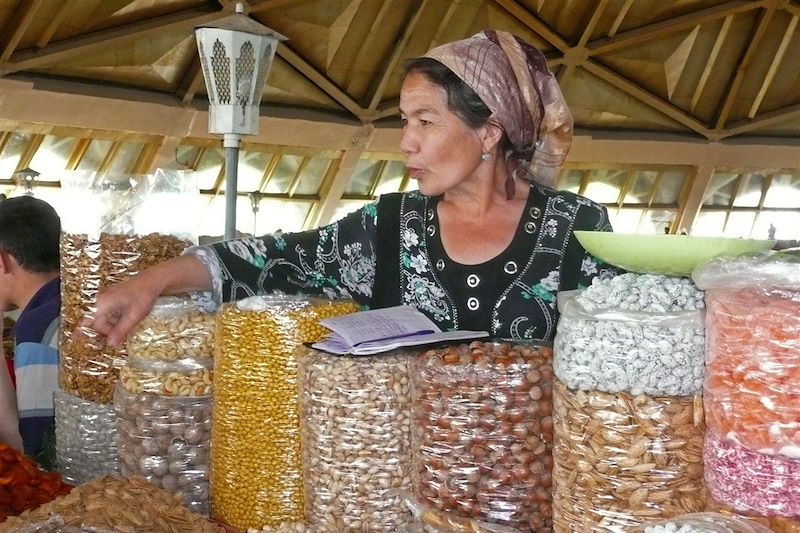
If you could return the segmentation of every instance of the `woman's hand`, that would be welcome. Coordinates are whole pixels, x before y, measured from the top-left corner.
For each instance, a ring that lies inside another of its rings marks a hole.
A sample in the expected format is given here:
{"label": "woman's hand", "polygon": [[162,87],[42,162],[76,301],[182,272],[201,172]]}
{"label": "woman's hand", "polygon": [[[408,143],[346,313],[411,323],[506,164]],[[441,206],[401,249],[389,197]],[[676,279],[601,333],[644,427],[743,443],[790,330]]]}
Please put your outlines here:
{"label": "woman's hand", "polygon": [[82,326],[90,328],[106,338],[106,345],[118,347],[124,343],[128,334],[152,309],[158,297],[163,294],[174,294],[197,290],[210,290],[212,285],[211,278],[203,264],[194,255],[184,255],[153,266],[118,284],[105,287],[98,295],[95,312],[83,322]]}

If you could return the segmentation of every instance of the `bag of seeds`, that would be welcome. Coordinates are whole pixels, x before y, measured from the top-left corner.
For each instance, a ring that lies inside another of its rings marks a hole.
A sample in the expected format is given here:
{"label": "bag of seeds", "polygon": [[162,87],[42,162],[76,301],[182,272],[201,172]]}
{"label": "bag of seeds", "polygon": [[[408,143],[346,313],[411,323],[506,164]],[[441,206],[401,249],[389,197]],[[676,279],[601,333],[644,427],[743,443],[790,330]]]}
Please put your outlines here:
{"label": "bag of seeds", "polygon": [[305,521],[313,530],[322,532],[355,531],[395,531],[410,522],[411,516],[398,491],[411,489],[409,354],[401,349],[379,355],[360,357],[338,356],[300,346],[298,353],[300,428],[303,456],[303,478],[305,489]]}
{"label": "bag of seeds", "polygon": [[308,296],[257,296],[221,306],[217,319],[217,353],[215,361],[211,471],[211,512],[213,518],[242,530],[303,520],[304,507],[298,398],[296,350],[300,345],[320,341],[330,331],[319,324],[320,319],[358,311],[358,305],[351,301],[335,301],[309,297]]}
{"label": "bag of seeds", "polygon": [[489,340],[421,349],[411,362],[410,373],[412,405],[412,484],[414,497],[424,505],[459,516],[529,531],[550,531],[552,527],[551,483],[553,427],[552,412],[552,351],[549,347],[518,340]]}
{"label": "bag of seeds", "polygon": [[[126,356],[125,350],[106,347],[92,331],[80,325],[93,311],[98,291],[106,285],[117,283],[147,267],[178,255],[197,240],[197,212],[195,203],[200,197],[192,174],[178,171],[158,171],[152,176],[99,176],[84,173],[67,175],[62,178],[62,194],[65,198],[65,204],[75,206],[62,214],[61,263],[61,298],[62,302],[59,381],[63,390],[87,400],[108,404],[112,402],[113,388]],[[172,216],[164,218],[163,212],[169,212]]]}
{"label": "bag of seeds", "polygon": [[701,392],[704,360],[704,294],[687,278],[659,275],[627,273],[610,279],[595,279],[590,287],[583,290],[558,293],[558,306],[561,314],[554,344],[554,369],[556,377],[572,390],[596,390],[610,393],[623,392],[653,396],[690,396]]}

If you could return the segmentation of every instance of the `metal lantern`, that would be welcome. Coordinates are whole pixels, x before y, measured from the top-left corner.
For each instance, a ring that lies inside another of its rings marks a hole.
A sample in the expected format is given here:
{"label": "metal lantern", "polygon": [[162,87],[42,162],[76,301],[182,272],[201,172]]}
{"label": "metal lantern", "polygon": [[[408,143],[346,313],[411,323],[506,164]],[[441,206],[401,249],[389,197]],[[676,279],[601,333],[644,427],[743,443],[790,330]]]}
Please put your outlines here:
{"label": "metal lantern", "polygon": [[15,172],[12,176],[12,178],[18,186],[24,189],[23,195],[28,196],[32,196],[34,195],[33,191],[34,187],[38,184],[39,172],[30,168],[26,168]]}
{"label": "metal lantern", "polygon": [[236,14],[222,19],[214,23],[196,28],[195,32],[201,64],[209,100],[209,133],[223,135],[226,163],[226,210],[225,239],[233,238],[235,232],[235,223],[237,188],[238,153],[241,135],[258,134],[259,106],[269,70],[279,41],[286,40],[284,36],[244,15],[242,2],[236,4]]}

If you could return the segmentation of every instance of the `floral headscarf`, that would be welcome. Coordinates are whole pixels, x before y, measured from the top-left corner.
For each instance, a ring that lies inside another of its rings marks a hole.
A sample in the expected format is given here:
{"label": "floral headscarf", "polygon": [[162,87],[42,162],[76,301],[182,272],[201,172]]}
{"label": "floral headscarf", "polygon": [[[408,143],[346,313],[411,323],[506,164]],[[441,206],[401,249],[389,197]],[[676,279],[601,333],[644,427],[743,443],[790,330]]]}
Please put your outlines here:
{"label": "floral headscarf", "polygon": [[572,144],[573,121],[555,77],[548,69],[545,57],[539,50],[507,32],[486,30],[469,38],[445,44],[429,51],[425,56],[439,61],[451,70],[476,93],[492,112],[492,118],[503,128],[513,147],[513,153],[506,155],[513,160],[515,175],[518,169],[528,179],[547,186],[552,186]]}

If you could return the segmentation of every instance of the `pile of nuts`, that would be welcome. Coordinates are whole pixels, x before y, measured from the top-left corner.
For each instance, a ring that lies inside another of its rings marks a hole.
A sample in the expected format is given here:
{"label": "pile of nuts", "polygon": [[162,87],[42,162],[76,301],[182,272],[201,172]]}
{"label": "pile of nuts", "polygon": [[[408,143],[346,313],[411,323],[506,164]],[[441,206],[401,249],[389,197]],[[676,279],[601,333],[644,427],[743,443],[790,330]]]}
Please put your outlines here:
{"label": "pile of nuts", "polygon": [[218,353],[215,363],[211,471],[211,509],[213,517],[236,528],[243,529],[303,520],[304,506],[299,428],[296,349],[302,344],[321,340],[330,331],[318,324],[321,319],[358,311],[358,305],[350,301],[331,301],[290,296],[276,297],[251,297],[234,304],[224,305],[218,313]]}
{"label": "pile of nuts", "polygon": [[150,393],[133,394],[128,392],[118,383],[114,398],[114,406],[116,410],[120,469],[123,477],[142,477],[151,483],[177,495],[190,510],[207,514],[209,497],[209,460],[211,436],[211,397],[179,397],[169,398]]}
{"label": "pile of nuts", "polygon": [[[203,366],[199,360],[186,359],[171,363],[150,362],[145,364],[140,360],[131,359],[120,371],[120,381],[126,391],[136,394],[146,392],[166,396],[206,396],[212,393],[212,370]],[[204,364],[212,363],[210,360]]]}
{"label": "pile of nuts", "polygon": [[60,364],[59,381],[62,389],[87,400],[108,404],[112,402],[114,386],[118,378],[119,369],[126,361],[126,350],[107,347],[95,333],[80,324],[93,313],[98,291],[105,286],[120,282],[148,267],[179,255],[190,243],[170,235],[152,234],[141,236],[131,236],[103,233],[97,238],[90,238],[85,234],[64,234],[61,239],[61,310]]}
{"label": "pile of nuts", "polygon": [[187,357],[197,359],[213,357],[215,348],[215,315],[201,311],[188,297],[167,296],[159,298],[151,311],[128,336],[126,346],[129,358],[154,359],[165,361],[174,361]]}
{"label": "pile of nuts", "polygon": [[552,444],[552,351],[548,348],[519,342],[474,342],[423,351],[412,361],[410,370],[412,399],[412,480],[414,496],[423,504],[460,516],[533,531],[549,531],[552,526],[551,492]]}
{"label": "pile of nuts", "polygon": [[104,531],[150,533],[162,532],[181,533],[225,533],[225,529],[208,521],[204,516],[186,509],[180,500],[173,495],[141,479],[126,479],[107,477],[80,485],[66,495],[16,517],[11,517],[0,525],[0,533],[18,533],[22,531],[42,531],[35,526],[46,522],[53,517],[58,517],[64,528],[55,531]]}
{"label": "pile of nuts", "polygon": [[597,391],[570,391],[561,381],[556,381],[553,396],[555,434],[553,480],[554,527],[566,531],[616,531],[639,525],[648,520],[702,511],[705,503],[702,456],[704,426],[701,398],[654,398],[643,395],[633,396],[625,393],[609,394]]}
{"label": "pile of nuts", "polygon": [[78,485],[99,477],[118,474],[116,415],[112,406],[88,401],[57,389],[54,394],[55,426],[57,467],[65,482],[74,485]]}
{"label": "pile of nuts", "polygon": [[610,279],[594,279],[592,285],[572,298],[565,294],[559,296],[560,319],[554,345],[554,369],[557,378],[573,390],[597,390],[611,393],[624,392],[654,396],[688,396],[699,393],[702,389],[704,358],[703,292],[697,289],[688,278],[627,273]]}
{"label": "pile of nuts", "polygon": [[397,531],[410,522],[411,514],[400,497],[399,490],[411,488],[410,411],[410,397],[407,353],[401,352],[365,357],[341,357],[307,349],[298,359],[298,373],[300,396],[300,425],[303,454],[303,467],[305,491],[305,519],[312,529],[325,532],[354,531]]}

